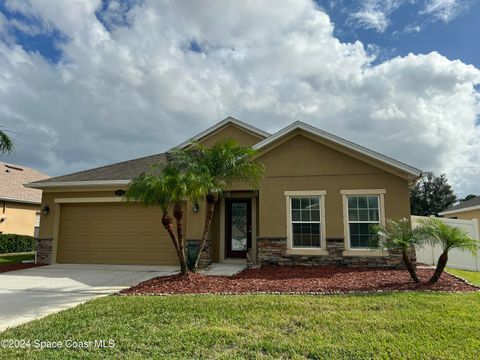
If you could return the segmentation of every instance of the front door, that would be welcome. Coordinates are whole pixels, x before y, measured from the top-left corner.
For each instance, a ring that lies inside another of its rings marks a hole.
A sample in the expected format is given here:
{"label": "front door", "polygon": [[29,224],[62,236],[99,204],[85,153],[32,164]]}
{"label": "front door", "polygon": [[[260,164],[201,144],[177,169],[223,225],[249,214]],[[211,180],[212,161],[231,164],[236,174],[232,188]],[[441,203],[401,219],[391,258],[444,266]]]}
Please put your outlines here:
{"label": "front door", "polygon": [[246,259],[247,250],[251,247],[251,233],[252,229],[251,218],[251,199],[249,198],[237,199],[231,198],[226,200],[226,234],[225,238],[226,242],[225,247],[225,258],[235,258]]}

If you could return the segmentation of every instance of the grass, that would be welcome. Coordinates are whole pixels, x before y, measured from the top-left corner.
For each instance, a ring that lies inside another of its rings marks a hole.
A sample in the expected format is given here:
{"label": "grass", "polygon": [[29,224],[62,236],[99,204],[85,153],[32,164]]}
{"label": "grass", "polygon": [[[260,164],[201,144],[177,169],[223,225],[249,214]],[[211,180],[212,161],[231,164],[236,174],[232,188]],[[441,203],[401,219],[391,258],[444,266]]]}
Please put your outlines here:
{"label": "grass", "polygon": [[473,284],[478,285],[480,286],[480,272],[469,271],[450,268],[447,268],[446,271],[459,277],[464,279]]}
{"label": "grass", "polygon": [[449,294],[445,293],[390,293],[386,294],[317,296],[262,295],[227,296],[213,295],[151,297],[145,296],[120,297],[111,296],[95,300],[66,311],[0,333],[0,344],[2,339],[19,339],[30,340],[33,347],[35,339],[46,341],[61,341],[64,347],[67,339],[78,341],[113,340],[116,347],[105,348],[41,350],[37,349],[3,349],[0,353],[1,359],[85,359],[126,358],[131,359],[156,358],[307,358],[318,359],[329,358],[360,359],[364,358],[461,359],[477,358],[480,347],[480,293]]}
{"label": "grass", "polygon": [[33,252],[31,253],[25,253],[5,254],[0,254],[0,265],[15,264],[20,263],[24,260],[34,260],[35,256]]}

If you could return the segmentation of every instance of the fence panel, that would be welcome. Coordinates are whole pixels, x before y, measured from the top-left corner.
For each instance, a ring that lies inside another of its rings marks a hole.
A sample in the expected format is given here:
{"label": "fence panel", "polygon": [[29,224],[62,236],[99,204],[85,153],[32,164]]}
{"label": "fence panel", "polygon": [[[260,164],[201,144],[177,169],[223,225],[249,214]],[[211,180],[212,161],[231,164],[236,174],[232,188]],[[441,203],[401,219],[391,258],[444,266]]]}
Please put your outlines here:
{"label": "fence panel", "polygon": [[[480,250],[475,258],[471,253],[455,250],[449,251],[449,258],[447,266],[459,269],[475,271],[480,271]],[[417,261],[423,263],[431,265],[436,265],[438,259],[441,253],[441,249],[438,245],[434,247],[430,245],[426,245],[423,247],[417,247],[416,251]],[[479,231],[479,225],[477,219],[470,220],[439,218],[442,221],[449,225],[459,227],[466,230],[473,239],[480,240]],[[419,221],[422,219],[428,219],[428,217],[415,216],[411,216],[412,227],[419,226]]]}

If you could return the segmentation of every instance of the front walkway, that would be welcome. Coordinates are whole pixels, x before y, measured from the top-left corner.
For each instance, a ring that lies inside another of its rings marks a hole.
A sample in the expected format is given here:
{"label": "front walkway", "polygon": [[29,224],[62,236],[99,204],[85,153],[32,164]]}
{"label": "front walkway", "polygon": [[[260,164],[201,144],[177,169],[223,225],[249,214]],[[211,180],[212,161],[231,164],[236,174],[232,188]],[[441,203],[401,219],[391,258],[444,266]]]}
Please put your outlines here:
{"label": "front walkway", "polygon": [[108,295],[155,277],[174,274],[178,271],[178,267],[172,266],[141,266],[119,265],[90,265],[57,264],[9,272],[0,274],[0,332],[9,327],[15,326],[77,305],[94,298]]}
{"label": "front walkway", "polygon": [[199,271],[200,274],[212,276],[232,276],[237,274],[244,270],[247,267],[246,264],[239,264],[217,263],[212,263],[206,269]]}

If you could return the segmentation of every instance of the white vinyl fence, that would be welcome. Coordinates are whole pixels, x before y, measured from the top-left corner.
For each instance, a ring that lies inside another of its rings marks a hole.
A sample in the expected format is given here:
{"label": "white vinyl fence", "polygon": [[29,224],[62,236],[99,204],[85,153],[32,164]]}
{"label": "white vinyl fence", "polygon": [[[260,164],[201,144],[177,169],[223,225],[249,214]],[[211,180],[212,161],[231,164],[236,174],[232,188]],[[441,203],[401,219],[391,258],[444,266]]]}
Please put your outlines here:
{"label": "white vinyl fence", "polygon": [[[463,252],[455,249],[450,251],[447,266],[458,269],[476,271],[480,271],[480,250],[476,256],[474,256],[468,252]],[[426,245],[422,247],[417,247],[416,251],[417,261],[423,263],[431,265],[436,265],[438,259],[442,251],[438,245],[434,247],[430,245]],[[477,219],[467,220],[443,218],[438,218],[449,225],[465,229],[473,239],[480,240],[479,231],[479,224]],[[411,216],[412,227],[418,226],[421,219],[428,219],[428,217],[415,216]]]}

